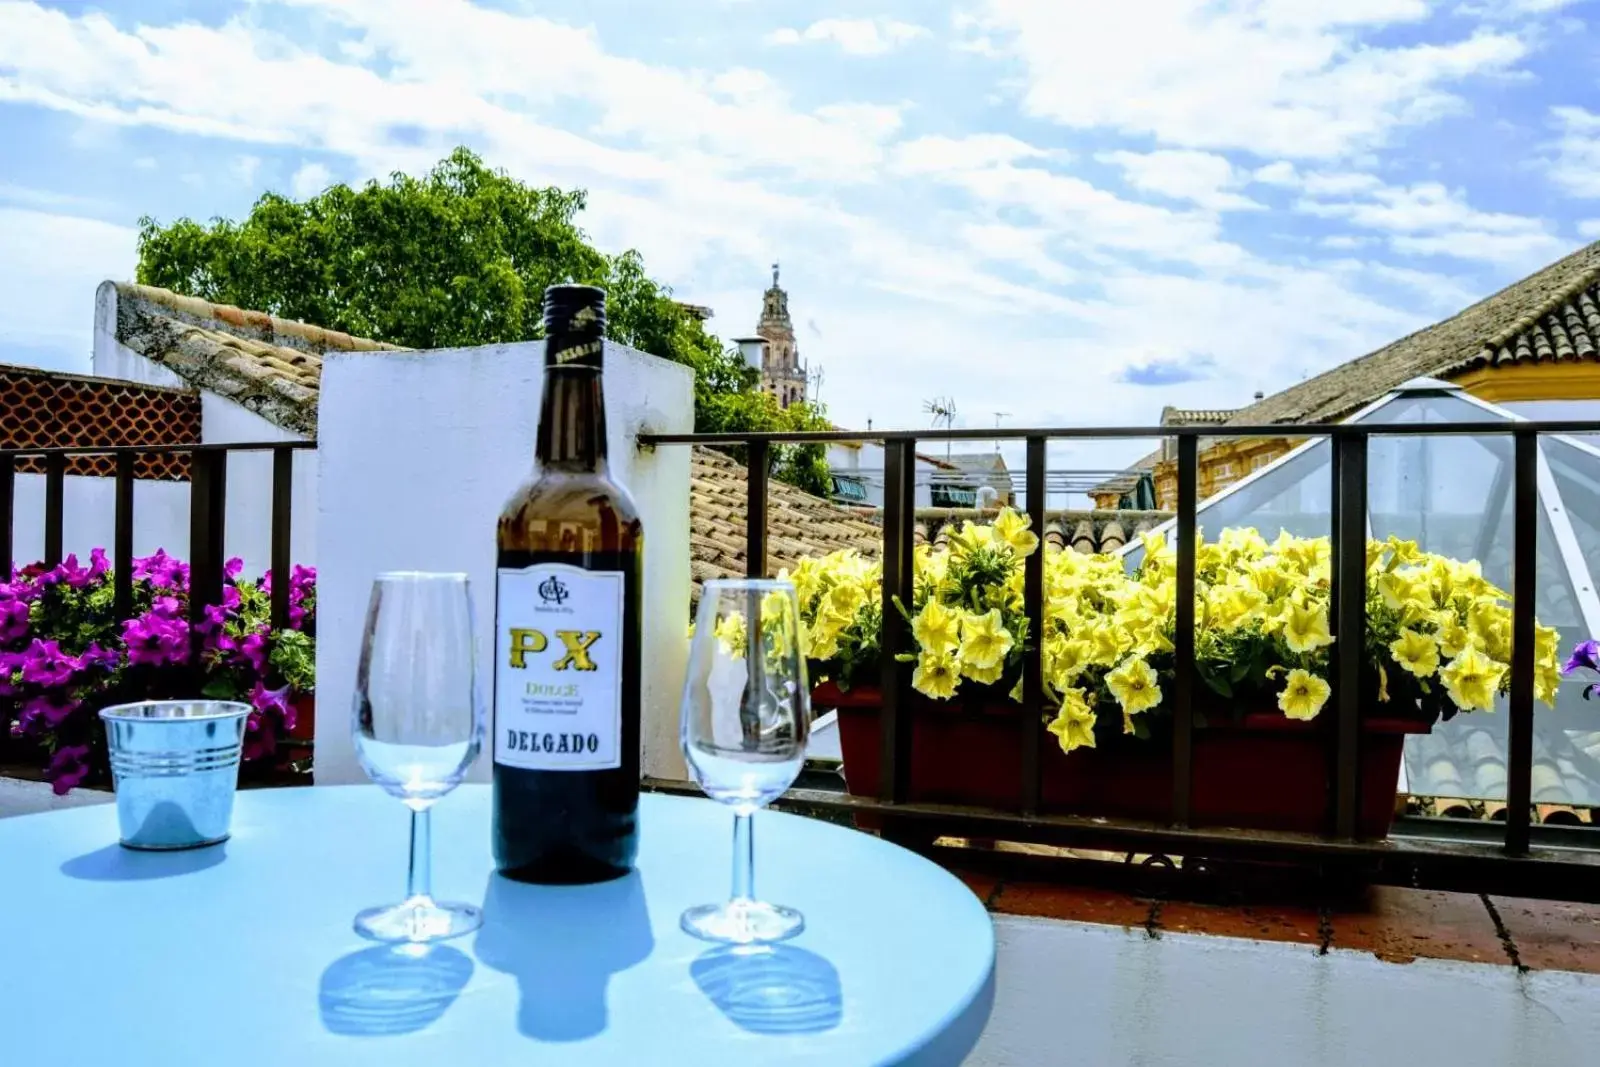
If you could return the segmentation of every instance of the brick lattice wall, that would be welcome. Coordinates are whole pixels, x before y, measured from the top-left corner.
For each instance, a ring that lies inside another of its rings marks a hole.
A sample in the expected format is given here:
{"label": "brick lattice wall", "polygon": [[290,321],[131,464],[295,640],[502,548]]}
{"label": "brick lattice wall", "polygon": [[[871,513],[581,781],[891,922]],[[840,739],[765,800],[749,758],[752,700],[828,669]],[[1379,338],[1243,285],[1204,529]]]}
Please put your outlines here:
{"label": "brick lattice wall", "polygon": [[[130,382],[51,373],[28,368],[0,367],[0,448],[194,444],[201,439],[201,402],[196,392],[145,386]],[[137,479],[188,480],[189,457],[187,455],[140,455],[134,467]],[[113,455],[70,457],[67,467],[68,474],[110,476],[116,471]],[[17,461],[18,472],[44,473],[43,458],[28,457]]]}

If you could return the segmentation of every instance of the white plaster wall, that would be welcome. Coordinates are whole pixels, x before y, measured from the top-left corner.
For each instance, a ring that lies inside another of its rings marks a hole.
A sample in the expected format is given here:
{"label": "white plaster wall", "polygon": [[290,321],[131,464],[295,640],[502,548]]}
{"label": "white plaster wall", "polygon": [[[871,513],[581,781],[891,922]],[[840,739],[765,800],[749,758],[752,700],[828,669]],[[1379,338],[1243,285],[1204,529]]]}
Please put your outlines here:
{"label": "white plaster wall", "polygon": [[[881,508],[884,502],[885,453],[882,444],[863,440],[857,449],[835,443],[828,446],[825,458],[831,470],[860,478],[867,490],[866,505]],[[919,459],[915,466],[914,506],[918,508],[930,507],[932,503],[930,481],[936,469],[934,465]]]}
{"label": "white plaster wall", "polygon": [[[243,557],[248,575],[260,574],[270,564],[273,460],[271,452],[242,452],[229,454],[226,484],[226,542],[228,554]],[[299,435],[285,430],[228,399],[202,391],[202,442],[207,443],[244,443],[303,440]],[[291,558],[296,564],[316,565],[317,490],[317,450],[302,450],[295,452],[291,505]]]}
{"label": "white plaster wall", "polygon": [[[486,702],[491,674],[495,522],[503,503],[531,468],[543,372],[542,342],[418,353],[331,355],[324,362],[319,421],[319,705],[315,773],[319,783],[364,781],[351,744],[349,708],[371,580],[380,572],[403,569],[468,572],[473,583],[482,693]],[[693,424],[692,374],[686,367],[607,343],[605,390],[612,472],[635,498],[645,527],[643,764],[646,774],[686,777],[678,745],[678,707],[687,648],[688,600],[689,450],[683,446],[640,452],[635,443],[639,432],[688,432]],[[481,757],[469,777],[487,781],[490,761]]]}
{"label": "white plaster wall", "polygon": [[[136,481],[134,493],[134,555],[151,555],[158,548],[187,559],[188,549],[189,483]],[[76,553],[83,564],[87,564],[92,548],[104,548],[109,554],[114,550],[115,482],[110,478],[67,476],[63,494],[63,553]],[[43,559],[44,552],[44,522],[45,476],[36,474],[18,474],[15,481],[13,547],[13,559],[20,566]]]}

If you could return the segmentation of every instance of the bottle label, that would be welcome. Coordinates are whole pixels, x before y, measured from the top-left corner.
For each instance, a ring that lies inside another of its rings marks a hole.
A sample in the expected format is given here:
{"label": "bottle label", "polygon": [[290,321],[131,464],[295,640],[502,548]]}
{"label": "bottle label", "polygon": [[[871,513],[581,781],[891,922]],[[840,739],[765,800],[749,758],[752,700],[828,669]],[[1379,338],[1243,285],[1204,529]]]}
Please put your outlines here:
{"label": "bottle label", "polygon": [[501,568],[497,571],[494,721],[494,761],[504,766],[543,771],[580,771],[611,769],[621,767],[621,678],[625,576],[617,571],[592,571],[564,564],[543,563],[521,569]]}

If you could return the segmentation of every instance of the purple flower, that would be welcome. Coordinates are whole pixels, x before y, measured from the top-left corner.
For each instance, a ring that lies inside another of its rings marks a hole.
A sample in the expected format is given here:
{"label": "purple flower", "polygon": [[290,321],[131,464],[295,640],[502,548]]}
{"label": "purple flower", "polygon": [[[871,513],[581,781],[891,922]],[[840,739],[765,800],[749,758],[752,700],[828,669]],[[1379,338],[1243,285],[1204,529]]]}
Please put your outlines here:
{"label": "purple flower", "polygon": [[128,652],[128,663],[135,664],[161,665],[186,662],[189,652],[189,639],[188,628],[181,620],[162,617],[153,611],[147,615],[123,623],[123,636]]}
{"label": "purple flower", "polygon": [[87,762],[90,750],[85,744],[76,746],[63,746],[57,749],[44,773],[45,778],[52,782],[53,792],[57,795],[64,795],[79,785],[87,775],[89,768]]}
{"label": "purple flower", "polygon": [[248,762],[272,755],[277,749],[277,721],[271,716],[261,711],[252,711],[247,718],[246,735],[243,745],[242,758]]}
{"label": "purple flower", "polygon": [[224,577],[228,580],[236,579],[243,569],[243,560],[238,557],[234,557],[227,560],[224,565]]}
{"label": "purple flower", "polygon": [[9,643],[27,635],[29,625],[29,603],[19,599],[0,600],[0,642]]}
{"label": "purple flower", "polygon": [[1575,647],[1569,660],[1563,669],[1563,675],[1570,675],[1582,668],[1600,672],[1600,642],[1590,639],[1580,643]]}
{"label": "purple flower", "polygon": [[22,653],[0,652],[0,697],[7,697],[14,696],[16,692],[13,680],[15,672],[20,668],[23,658]]}
{"label": "purple flower", "polygon": [[63,652],[56,641],[46,641],[35,639],[23,657],[22,664],[23,682],[47,688],[66,684],[76,672],[82,668],[81,662]]}
{"label": "purple flower", "polygon": [[[76,554],[69,554],[58,568],[59,580],[64,582],[70,587],[76,589],[86,588],[98,575],[93,569],[80,566]],[[96,548],[100,562],[104,562],[104,551]]]}
{"label": "purple flower", "polygon": [[55,730],[69,716],[82,705],[79,701],[70,699],[59,693],[40,696],[28,701],[22,707],[19,720],[23,725],[24,732],[34,732],[40,729]]}
{"label": "purple flower", "polygon": [[287,685],[279,689],[274,690],[266,688],[263,682],[257,681],[250,695],[249,702],[255,709],[262,712],[275,711],[281,717],[289,718],[293,714],[289,699],[290,689]]}
{"label": "purple flower", "polygon": [[223,587],[221,606],[229,611],[235,611],[240,607],[241,595],[237,587],[230,584]]}
{"label": "purple flower", "polygon": [[182,606],[176,597],[168,596],[158,596],[153,598],[152,603],[151,614],[160,617],[168,619],[180,619],[182,614]]}
{"label": "purple flower", "polygon": [[108,671],[113,671],[121,665],[121,654],[116,648],[103,648],[97,643],[91,643],[80,657],[80,661],[84,669],[98,667]]}
{"label": "purple flower", "polygon": [[99,579],[110,570],[110,563],[104,548],[96,548],[91,551],[91,561],[88,573],[91,580]]}
{"label": "purple flower", "polygon": [[239,644],[238,650],[241,657],[258,673],[265,673],[267,658],[267,638],[264,630],[249,633]]}
{"label": "purple flower", "polygon": [[7,599],[13,599],[29,603],[38,598],[40,591],[33,583],[25,579],[19,579],[12,582],[0,583],[0,598]]}

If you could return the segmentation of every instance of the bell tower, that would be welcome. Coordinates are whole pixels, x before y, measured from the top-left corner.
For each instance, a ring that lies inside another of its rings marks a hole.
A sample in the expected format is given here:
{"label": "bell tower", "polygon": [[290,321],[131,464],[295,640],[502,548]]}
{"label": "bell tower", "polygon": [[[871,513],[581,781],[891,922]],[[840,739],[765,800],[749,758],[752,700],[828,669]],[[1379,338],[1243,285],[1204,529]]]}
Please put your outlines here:
{"label": "bell tower", "polygon": [[774,263],[772,269],[772,285],[764,292],[762,312],[756,330],[757,335],[767,342],[762,362],[762,388],[776,397],[782,408],[806,400],[807,386],[806,370],[800,362],[788,305],[788,295],[779,283],[779,263]]}

